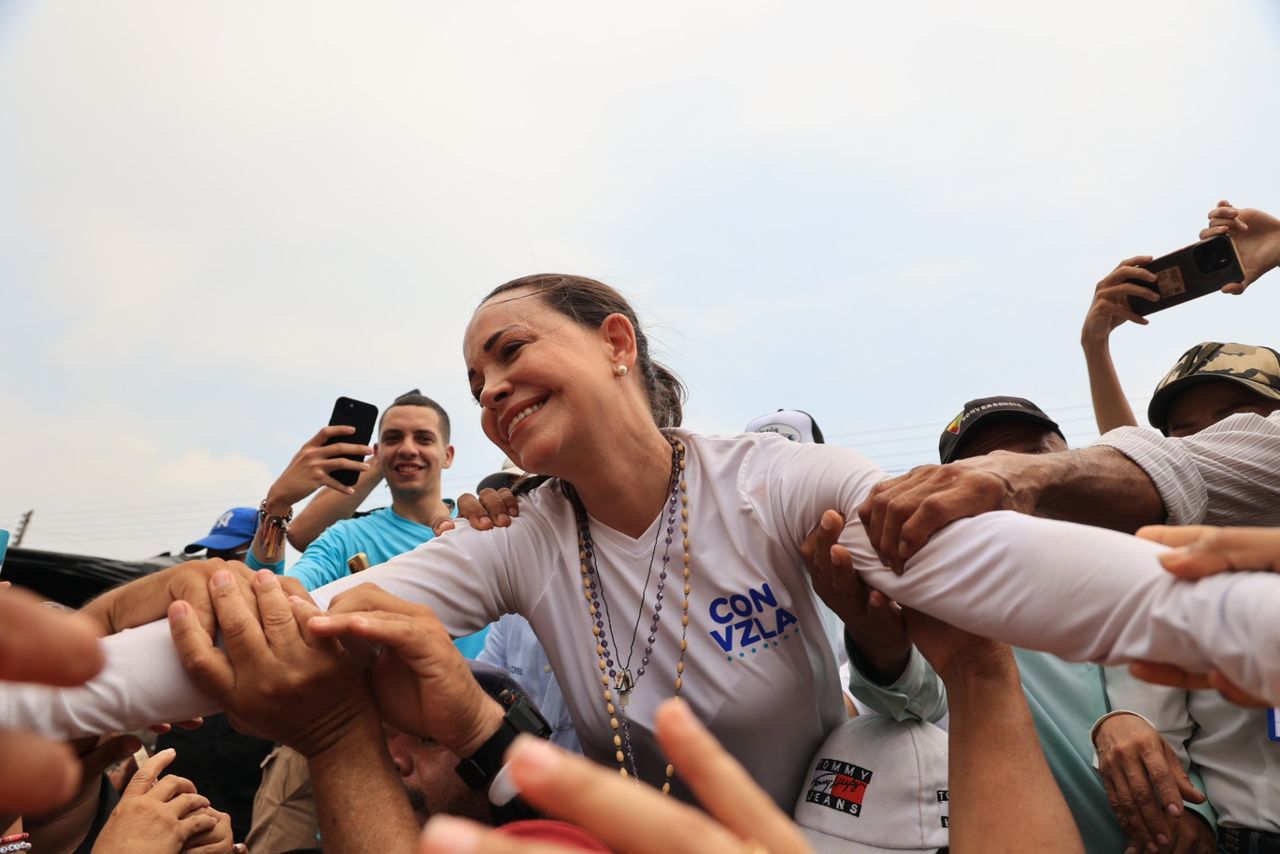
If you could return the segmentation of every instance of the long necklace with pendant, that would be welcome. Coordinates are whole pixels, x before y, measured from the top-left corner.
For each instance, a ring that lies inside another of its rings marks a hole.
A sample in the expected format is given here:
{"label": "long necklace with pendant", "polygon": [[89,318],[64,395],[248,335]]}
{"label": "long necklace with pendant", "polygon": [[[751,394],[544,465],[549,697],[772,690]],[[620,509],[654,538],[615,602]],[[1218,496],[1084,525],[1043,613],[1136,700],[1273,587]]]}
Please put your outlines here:
{"label": "long necklace with pendant", "polygon": [[[615,663],[606,638],[607,603],[603,598],[602,578],[595,564],[594,546],[585,509],[579,506],[577,512],[580,568],[583,579],[584,593],[595,639],[606,711],[610,717],[616,759],[622,775],[639,779],[625,708],[639,678],[644,676],[656,642],[667,578],[671,544],[675,535],[676,509],[680,509],[680,529],[683,548],[683,588],[680,649],[677,661],[674,696],[678,697],[683,684],[687,643],[688,616],[691,574],[688,532],[688,501],[684,444],[671,437],[667,437],[672,446],[672,484],[666,531],[666,548],[659,576],[649,634],[640,665],[633,674],[630,668],[631,650],[626,665]],[[669,792],[674,769],[668,763],[662,792]],[[636,641],[633,633],[632,650]]]}

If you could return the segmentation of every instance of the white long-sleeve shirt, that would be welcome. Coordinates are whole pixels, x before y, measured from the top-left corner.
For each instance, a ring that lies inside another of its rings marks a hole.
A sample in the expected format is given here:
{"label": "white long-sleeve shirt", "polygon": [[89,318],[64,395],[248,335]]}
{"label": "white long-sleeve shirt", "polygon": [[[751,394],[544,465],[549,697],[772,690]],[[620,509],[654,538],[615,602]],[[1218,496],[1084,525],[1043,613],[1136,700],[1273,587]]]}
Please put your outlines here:
{"label": "white long-sleeve shirt", "polygon": [[[692,589],[683,698],[780,805],[790,805],[816,744],[844,717],[834,658],[798,548],[824,509],[839,508],[852,520],[841,537],[867,581],[896,600],[973,632],[1075,660],[1157,660],[1200,673],[1215,665],[1248,691],[1280,700],[1280,576],[1236,573],[1189,583],[1171,578],[1155,560],[1162,547],[1115,532],[1002,512],[957,522],[937,534],[898,577],[879,564],[854,511],[884,472],[853,451],[832,446],[795,444],[774,436],[709,437],[676,431],[688,447]],[[545,486],[524,500],[520,517],[507,529],[481,533],[465,526],[387,563],[316,591],[322,607],[337,592],[370,581],[397,595],[432,606],[453,636],[469,633],[510,611],[527,616],[557,673],[586,754],[611,763],[613,751],[578,567],[578,546],[572,510],[560,493]],[[105,671],[84,687],[6,686],[0,698],[0,723],[65,736],[119,730],[214,711],[185,675],[162,622],[107,638]],[[672,693],[680,614],[678,588],[670,586],[652,660],[628,707],[642,777],[659,781],[662,764],[650,728],[655,707]],[[594,523],[597,562],[615,615],[636,614],[655,529],[634,539]]]}

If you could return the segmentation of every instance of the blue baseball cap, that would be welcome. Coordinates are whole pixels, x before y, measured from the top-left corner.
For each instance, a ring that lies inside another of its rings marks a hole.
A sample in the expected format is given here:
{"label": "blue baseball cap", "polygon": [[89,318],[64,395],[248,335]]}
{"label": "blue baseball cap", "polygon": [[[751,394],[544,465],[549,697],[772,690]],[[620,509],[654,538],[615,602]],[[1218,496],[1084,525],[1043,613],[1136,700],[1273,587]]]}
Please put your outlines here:
{"label": "blue baseball cap", "polygon": [[211,529],[209,535],[186,546],[183,551],[188,555],[203,549],[230,550],[238,548],[252,541],[256,530],[258,512],[255,508],[240,507],[229,510],[220,516]]}

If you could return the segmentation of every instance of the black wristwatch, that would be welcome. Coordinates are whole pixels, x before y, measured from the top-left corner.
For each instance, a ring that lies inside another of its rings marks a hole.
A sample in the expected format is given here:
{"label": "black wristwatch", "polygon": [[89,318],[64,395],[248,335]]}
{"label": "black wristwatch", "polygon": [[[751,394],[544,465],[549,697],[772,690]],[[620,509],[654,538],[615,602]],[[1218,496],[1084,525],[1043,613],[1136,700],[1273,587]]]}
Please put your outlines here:
{"label": "black wristwatch", "polygon": [[504,688],[496,699],[506,709],[500,728],[469,757],[462,760],[455,768],[456,772],[472,790],[487,789],[502,767],[506,750],[520,733],[528,733],[547,740],[551,734],[551,728],[535,706],[521,693]]}

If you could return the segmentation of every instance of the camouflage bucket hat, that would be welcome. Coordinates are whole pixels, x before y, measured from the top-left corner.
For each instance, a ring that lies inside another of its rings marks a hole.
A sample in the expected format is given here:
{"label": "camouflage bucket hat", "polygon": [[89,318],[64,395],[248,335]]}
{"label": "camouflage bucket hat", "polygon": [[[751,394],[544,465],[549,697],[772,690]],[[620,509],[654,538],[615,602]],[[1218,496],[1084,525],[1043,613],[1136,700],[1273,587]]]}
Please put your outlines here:
{"label": "camouflage bucket hat", "polygon": [[1168,412],[1173,399],[1179,393],[1191,385],[1212,380],[1226,380],[1240,384],[1266,398],[1280,400],[1280,353],[1268,347],[1232,343],[1204,342],[1189,349],[1180,358],[1173,368],[1158,384],[1149,404],[1148,417],[1150,424],[1167,435]]}

